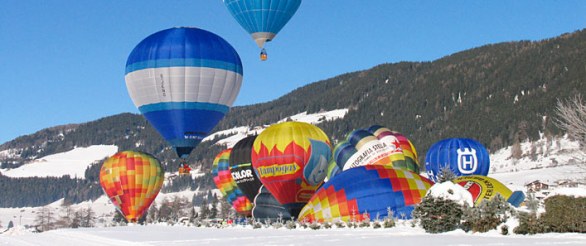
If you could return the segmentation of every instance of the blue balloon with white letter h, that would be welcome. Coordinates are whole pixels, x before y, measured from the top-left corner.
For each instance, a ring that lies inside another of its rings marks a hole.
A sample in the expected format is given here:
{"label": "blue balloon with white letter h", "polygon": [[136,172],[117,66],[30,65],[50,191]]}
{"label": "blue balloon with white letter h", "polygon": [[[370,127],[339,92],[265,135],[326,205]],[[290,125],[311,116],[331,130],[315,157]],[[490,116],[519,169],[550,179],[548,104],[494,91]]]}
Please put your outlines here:
{"label": "blue balloon with white letter h", "polygon": [[475,140],[466,138],[448,138],[440,141],[432,145],[426,154],[425,165],[428,177],[436,183],[439,179],[443,168],[448,167],[456,176],[479,175],[486,176],[490,169],[490,158],[487,150],[482,144]]}

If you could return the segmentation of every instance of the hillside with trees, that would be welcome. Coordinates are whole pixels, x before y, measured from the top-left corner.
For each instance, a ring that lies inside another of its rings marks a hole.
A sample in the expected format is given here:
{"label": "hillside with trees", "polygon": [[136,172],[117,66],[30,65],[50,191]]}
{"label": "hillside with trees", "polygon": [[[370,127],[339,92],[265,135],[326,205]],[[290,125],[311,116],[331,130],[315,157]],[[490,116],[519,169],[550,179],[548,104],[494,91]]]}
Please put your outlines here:
{"label": "hillside with trees", "polygon": [[[270,102],[234,107],[214,130],[218,131],[240,126],[260,127],[302,112],[312,113],[348,107],[349,112],[343,119],[325,122],[318,125],[329,135],[334,144],[344,138],[346,134],[354,129],[379,124],[404,134],[412,141],[420,154],[420,162],[431,144],[441,139],[451,137],[465,137],[477,139],[492,151],[525,140],[537,139],[541,134],[547,137],[564,133],[553,123],[557,100],[571,98],[586,90],[586,67],[583,62],[586,55],[586,31],[582,30],[541,41],[523,41],[492,44],[456,53],[431,62],[405,62],[382,64],[367,70],[347,73],[329,79],[308,84]],[[170,147],[140,114],[123,113],[87,123],[52,127],[33,134],[20,137],[0,145],[0,151],[10,151],[11,155],[0,156],[0,168],[15,168],[33,159],[79,147],[102,144],[117,145],[121,150],[134,149],[151,153],[162,161],[167,171],[176,171],[179,166]],[[0,176],[0,206],[42,205],[80,190],[86,190],[70,200],[75,201],[95,198],[99,192],[96,179],[99,168],[98,163],[87,170],[85,181],[67,177],[44,180],[40,178],[18,179]],[[196,147],[188,161],[194,167],[209,173],[213,157],[226,146],[214,145],[215,141],[207,141]],[[166,189],[170,191],[187,188],[193,189],[213,186],[210,177],[205,176],[196,180],[179,180]],[[31,194],[40,187],[46,187],[45,196],[14,196],[11,190]]]}

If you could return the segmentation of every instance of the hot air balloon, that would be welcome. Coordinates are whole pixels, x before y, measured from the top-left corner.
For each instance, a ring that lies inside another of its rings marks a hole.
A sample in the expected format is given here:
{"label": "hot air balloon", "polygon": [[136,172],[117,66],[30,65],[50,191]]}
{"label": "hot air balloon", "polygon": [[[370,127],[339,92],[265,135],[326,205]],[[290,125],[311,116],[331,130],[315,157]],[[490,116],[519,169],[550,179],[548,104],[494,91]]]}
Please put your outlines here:
{"label": "hot air balloon", "polygon": [[488,177],[479,175],[470,175],[456,178],[457,179],[452,180],[453,183],[458,184],[463,187],[471,193],[474,201],[474,206],[478,206],[485,200],[490,200],[498,194],[508,201],[512,206],[518,207],[525,199],[525,194],[521,191],[512,191],[503,184],[497,180],[493,178]]}
{"label": "hot air balloon", "polygon": [[258,193],[254,199],[254,206],[252,210],[252,217],[257,220],[269,219],[274,221],[279,219],[286,220],[291,220],[292,217],[288,210],[276,200],[274,196],[262,185],[259,189]]}
{"label": "hot air balloon", "polygon": [[213,162],[212,169],[212,175],[214,182],[224,197],[225,197],[229,204],[231,204],[236,211],[238,213],[245,216],[250,216],[252,206],[251,202],[238,187],[232,178],[232,175],[229,168],[229,162],[230,154],[232,149],[228,149],[220,152],[215,158]]}
{"label": "hot air balloon", "polygon": [[129,55],[126,65],[126,73],[125,78],[128,92],[135,105],[156,130],[171,144],[180,158],[184,159],[188,157],[193,148],[201,142],[224,116],[235,100],[241,86],[243,70],[240,58],[232,46],[220,37],[210,32],[196,28],[180,27],[163,30],[149,36],[140,42]]}
{"label": "hot air balloon", "polygon": [[231,14],[237,21],[251,36],[261,50],[261,60],[267,60],[266,50],[264,48],[265,43],[274,39],[277,34],[293,16],[301,4],[301,0],[224,0],[224,3]]}
{"label": "hot air balloon", "polygon": [[427,152],[425,160],[425,166],[427,171],[428,177],[432,180],[437,182],[441,171],[446,167],[450,169],[456,176],[477,175],[487,175],[490,167],[490,160],[488,152],[482,144],[472,139],[462,138],[448,138],[440,141],[432,145]]}
{"label": "hot air balloon", "polygon": [[253,201],[256,195],[257,195],[262,184],[255,172],[252,166],[252,161],[251,157],[252,149],[256,136],[249,136],[242,139],[236,143],[233,147],[229,158],[230,170],[233,180],[250,201]]}
{"label": "hot air balloon", "polygon": [[327,166],[331,156],[331,149],[329,140],[326,134],[319,128],[310,124],[301,122],[284,122],[272,125],[263,131],[255,140],[252,153],[252,164],[264,186],[273,194],[277,201],[290,211],[291,216],[296,216],[326,177]]}
{"label": "hot air balloon", "polygon": [[[414,172],[419,173],[419,165],[417,159],[417,153],[413,145],[405,136],[378,125],[375,125],[368,128],[355,130],[348,135],[345,141],[338,143],[334,149],[333,158],[334,162],[330,163],[329,174],[330,178],[340,172],[354,167],[368,165],[391,165],[397,168],[403,168]],[[334,168],[332,165],[338,165]]]}
{"label": "hot air balloon", "polygon": [[135,151],[123,151],[116,154],[106,160],[103,164],[100,171],[100,183],[105,193],[117,209],[125,218],[129,222],[137,222],[147,210],[158,194],[162,186],[164,179],[164,172],[158,160],[152,156],[148,154]]}
{"label": "hot air balloon", "polygon": [[420,169],[417,152],[414,146],[409,139],[400,133],[392,131],[387,128],[377,125],[370,126],[367,130],[375,136],[382,142],[389,146],[391,150],[390,158],[392,162],[393,167],[406,169],[414,172],[419,173]]}
{"label": "hot air balloon", "polygon": [[361,221],[367,218],[371,219],[388,217],[391,210],[393,217],[409,219],[415,204],[419,204],[429,188],[433,185],[433,182],[422,176],[407,170],[394,168],[390,165],[367,165],[353,168],[340,173],[320,187],[299,214],[299,221],[305,221],[332,222],[340,220],[345,221]]}

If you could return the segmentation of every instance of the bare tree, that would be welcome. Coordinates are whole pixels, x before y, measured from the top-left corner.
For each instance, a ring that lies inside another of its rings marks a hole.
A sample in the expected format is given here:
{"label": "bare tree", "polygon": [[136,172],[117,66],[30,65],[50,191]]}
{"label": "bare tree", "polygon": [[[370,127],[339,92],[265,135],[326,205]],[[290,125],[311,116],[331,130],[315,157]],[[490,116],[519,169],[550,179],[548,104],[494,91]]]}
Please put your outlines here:
{"label": "bare tree", "polygon": [[583,159],[586,159],[586,106],[581,95],[577,93],[573,98],[567,99],[564,101],[558,100],[556,108],[556,113],[558,117],[554,119],[554,123],[561,129],[566,131],[568,135],[575,139],[579,141],[582,151],[582,162],[580,166],[583,168],[586,168],[586,161]]}
{"label": "bare tree", "polygon": [[557,105],[555,111],[558,117],[554,121],[555,125],[561,129],[566,131],[568,135],[580,142],[582,149],[586,148],[586,105],[583,100],[581,95],[578,94],[572,98],[568,99],[564,101],[558,99]]}
{"label": "bare tree", "polygon": [[88,207],[84,208],[81,209],[81,216],[80,227],[94,227],[95,225],[96,216],[94,211],[93,210],[89,205]]}
{"label": "bare tree", "polygon": [[62,204],[58,214],[58,217],[54,224],[56,229],[57,228],[65,228],[72,227],[73,221],[74,216],[73,216],[76,211],[69,205],[64,203],[65,204]]}
{"label": "bare tree", "polygon": [[513,158],[513,160],[518,160],[522,158],[523,154],[523,153],[520,141],[517,139],[516,139],[513,144],[511,150],[511,158]]}
{"label": "bare tree", "polygon": [[36,216],[35,221],[37,224],[37,229],[40,231],[47,231],[53,229],[55,221],[53,209],[51,207],[45,206],[36,211]]}

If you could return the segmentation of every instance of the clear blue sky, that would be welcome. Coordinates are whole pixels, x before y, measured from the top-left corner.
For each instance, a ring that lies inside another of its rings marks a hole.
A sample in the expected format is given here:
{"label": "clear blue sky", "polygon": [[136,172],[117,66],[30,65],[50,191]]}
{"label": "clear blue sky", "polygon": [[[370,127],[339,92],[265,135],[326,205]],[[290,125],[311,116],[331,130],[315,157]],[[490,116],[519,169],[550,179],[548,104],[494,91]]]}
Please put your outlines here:
{"label": "clear blue sky", "polygon": [[296,15],[267,47],[270,59],[266,62],[259,61],[257,47],[250,37],[232,18],[220,0],[49,0],[0,0],[0,144],[22,135],[30,134],[47,127],[72,123],[82,123],[124,112],[138,113],[127,93],[124,78],[125,63],[128,55],[136,44],[152,33],[175,26],[194,26],[211,31],[221,36],[234,46],[242,58],[244,70],[244,82],[235,105],[248,105],[273,100],[301,86],[344,73],[370,68],[378,64],[405,61],[431,61],[462,50],[498,42],[523,40],[539,40],[586,28],[586,0],[498,0],[482,1],[460,0],[426,0],[304,0]]}

